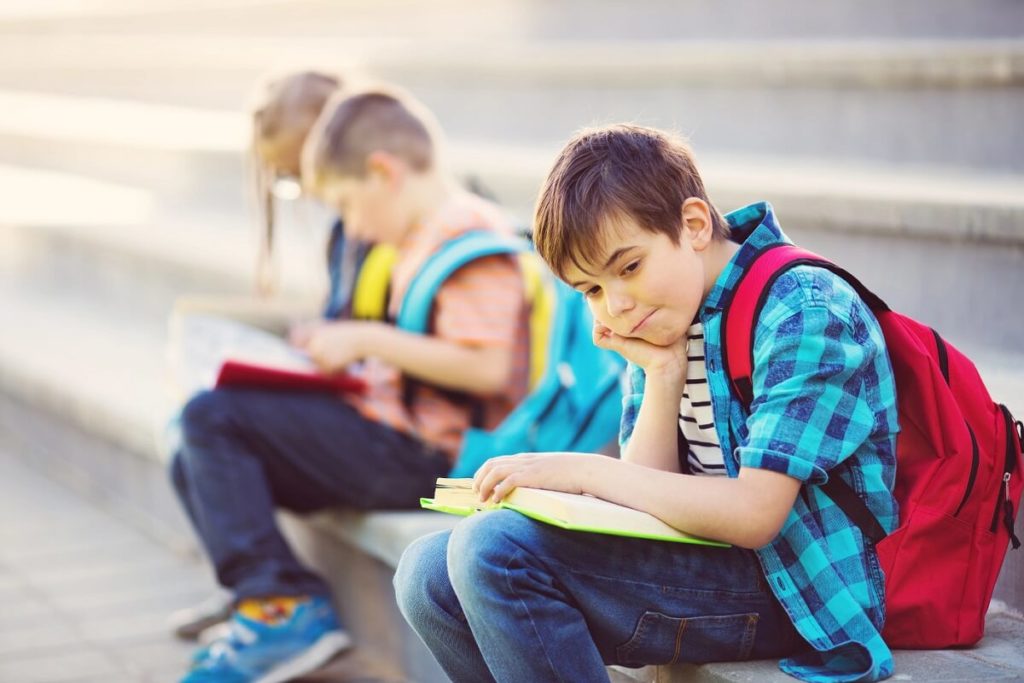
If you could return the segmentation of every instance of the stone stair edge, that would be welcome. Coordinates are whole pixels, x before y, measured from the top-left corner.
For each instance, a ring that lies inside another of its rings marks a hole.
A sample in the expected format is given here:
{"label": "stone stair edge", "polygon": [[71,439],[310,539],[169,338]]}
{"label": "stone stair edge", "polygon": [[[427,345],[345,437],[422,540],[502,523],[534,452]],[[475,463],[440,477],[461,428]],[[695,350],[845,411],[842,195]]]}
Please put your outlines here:
{"label": "stone stair edge", "polygon": [[64,419],[79,428],[125,449],[128,453],[148,461],[159,462],[155,420],[142,418],[128,406],[101,405],[85,392],[68,391],[66,377],[48,377],[35,373],[20,371],[6,352],[0,349],[0,391],[16,398],[23,403]]}
{"label": "stone stair edge", "polygon": [[[798,218],[805,226],[839,230],[1024,245],[1024,175],[969,172],[961,169],[928,167],[902,168],[884,164],[846,163],[838,161],[699,153],[698,158],[714,200],[725,208],[769,198]],[[507,143],[461,140],[449,145],[448,163],[458,174],[479,177],[526,221],[542,179],[557,150],[540,147],[531,149]],[[123,137],[124,126],[101,125],[93,129],[61,130],[52,136],[27,119],[31,106],[17,120],[3,104],[19,97],[37,97],[0,92],[0,144],[6,138],[34,145],[34,163],[65,164],[52,146],[54,138],[69,146],[111,147],[145,154],[146,129],[183,110],[193,119],[198,111],[128,102],[124,105],[136,119],[136,129]],[[243,145],[226,144],[220,137],[218,143],[206,149],[189,141],[179,152],[199,163],[205,158],[222,173],[225,161],[241,165]],[[205,137],[208,142],[216,138],[215,131],[245,130],[246,122],[241,114],[204,111],[214,122]],[[43,97],[45,101],[90,107],[97,102],[84,98]],[[167,154],[166,140],[157,151]],[[151,119],[152,107],[159,108]]]}
{"label": "stone stair edge", "polygon": [[422,41],[355,36],[303,37],[301,41],[272,38],[184,34],[127,35],[94,33],[73,35],[40,33],[5,35],[0,43],[0,70],[63,68],[132,71],[202,69],[203,74],[229,70],[262,71],[273,64],[331,67],[390,76],[423,77],[456,80],[483,75],[490,81],[559,84],[590,84],[644,87],[654,84],[725,86],[744,84],[773,86],[834,85],[880,88],[912,85],[949,88],[1006,86],[1024,82],[1024,41],[1017,39],[931,39],[692,41],[586,41],[560,40],[503,42],[487,41],[433,42],[426,48]]}

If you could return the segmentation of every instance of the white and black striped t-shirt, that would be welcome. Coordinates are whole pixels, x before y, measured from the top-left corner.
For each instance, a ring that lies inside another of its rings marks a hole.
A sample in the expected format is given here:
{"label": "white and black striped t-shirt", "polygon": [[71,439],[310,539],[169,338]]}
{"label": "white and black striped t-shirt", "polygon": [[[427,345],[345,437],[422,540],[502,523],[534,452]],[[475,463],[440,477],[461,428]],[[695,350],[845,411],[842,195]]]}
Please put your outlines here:
{"label": "white and black striped t-shirt", "polygon": [[688,462],[691,472],[698,475],[726,475],[723,454],[716,432],[707,377],[702,324],[697,323],[688,328],[687,335],[689,341],[687,354],[688,358],[686,383],[679,410],[679,426],[689,445]]}

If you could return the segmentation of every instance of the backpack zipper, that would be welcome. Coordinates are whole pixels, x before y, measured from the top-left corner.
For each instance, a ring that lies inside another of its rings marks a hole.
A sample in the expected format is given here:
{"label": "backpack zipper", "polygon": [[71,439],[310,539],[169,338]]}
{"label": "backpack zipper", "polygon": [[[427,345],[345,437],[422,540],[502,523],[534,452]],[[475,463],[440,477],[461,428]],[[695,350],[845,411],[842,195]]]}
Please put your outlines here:
{"label": "backpack zipper", "polygon": [[950,383],[948,356],[948,352],[946,348],[945,343],[939,334],[933,329],[931,329],[937,346],[938,359],[941,373],[943,376],[948,387]]}
{"label": "backpack zipper", "polygon": [[1006,439],[1006,455],[1002,478],[1002,485],[996,504],[989,532],[995,533],[1000,520],[1000,512],[1002,512],[1002,521],[1008,532],[1013,549],[1019,548],[1021,544],[1014,532],[1014,512],[1012,502],[1010,498],[1010,482],[1016,456],[1015,449],[1024,449],[1024,426],[1019,422],[1015,422],[1007,407],[1003,404],[999,404],[1005,420],[1007,432]]}
{"label": "backpack zipper", "polygon": [[[979,446],[974,431],[965,417],[965,425],[968,429],[972,444],[972,457],[970,475],[962,499],[953,515],[954,517],[958,516],[968,499],[973,489],[980,463]],[[947,385],[950,386],[950,380],[948,354],[945,342],[935,330],[931,329],[936,343],[938,360],[941,373]]]}
{"label": "backpack zipper", "polygon": [[979,446],[974,432],[970,425],[965,418],[965,425],[968,429],[972,445],[972,459],[971,468],[968,481],[965,492],[962,499],[953,515],[954,517],[958,516],[968,499],[974,486],[979,466],[979,461],[980,457],[979,450]]}

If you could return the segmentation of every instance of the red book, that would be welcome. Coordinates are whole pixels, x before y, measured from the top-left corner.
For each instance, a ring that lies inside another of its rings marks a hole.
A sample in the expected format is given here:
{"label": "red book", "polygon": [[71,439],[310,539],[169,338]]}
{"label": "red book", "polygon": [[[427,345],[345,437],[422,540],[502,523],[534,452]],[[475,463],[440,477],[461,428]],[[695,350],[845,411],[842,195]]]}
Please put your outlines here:
{"label": "red book", "polygon": [[216,387],[256,388],[274,390],[295,390],[364,393],[366,385],[362,379],[346,373],[326,374],[314,371],[306,371],[284,367],[278,367],[229,358],[221,366],[215,382]]}
{"label": "red book", "polygon": [[292,346],[281,337],[240,322],[215,316],[198,314],[183,317],[174,331],[177,343],[172,344],[172,381],[179,396],[184,400],[198,391],[212,387],[235,387],[278,390],[362,393],[367,389],[363,378],[344,372],[324,375],[304,352]]}

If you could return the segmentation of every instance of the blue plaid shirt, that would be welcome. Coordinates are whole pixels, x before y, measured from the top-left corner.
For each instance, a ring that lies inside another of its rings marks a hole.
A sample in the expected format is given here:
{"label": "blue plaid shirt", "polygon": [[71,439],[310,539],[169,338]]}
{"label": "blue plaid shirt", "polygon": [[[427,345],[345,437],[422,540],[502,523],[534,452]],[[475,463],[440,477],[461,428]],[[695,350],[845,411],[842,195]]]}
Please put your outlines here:
{"label": "blue plaid shirt", "polygon": [[[819,487],[830,476],[841,476],[858,492],[886,530],[892,532],[897,522],[897,507],[891,493],[895,471],[895,439],[898,431],[894,380],[882,333],[874,316],[849,285],[826,269],[804,266],[793,268],[774,282],[758,320],[754,338],[753,400],[749,414],[733,395],[722,366],[721,319],[738,280],[757,250],[771,243],[789,242],[778,226],[770,204],[760,202],[728,214],[732,239],[742,245],[707,295],[699,315],[704,328],[707,372],[717,431],[729,476],[735,477],[742,466],[778,471],[805,483],[777,538],[756,552],[768,582],[801,635],[813,648],[780,662],[782,670],[805,681],[875,681],[893,674],[893,658],[880,633],[884,620],[884,578],[875,553],[858,529]],[[644,372],[630,363],[627,376],[620,441],[624,446],[632,434],[644,391]]]}

